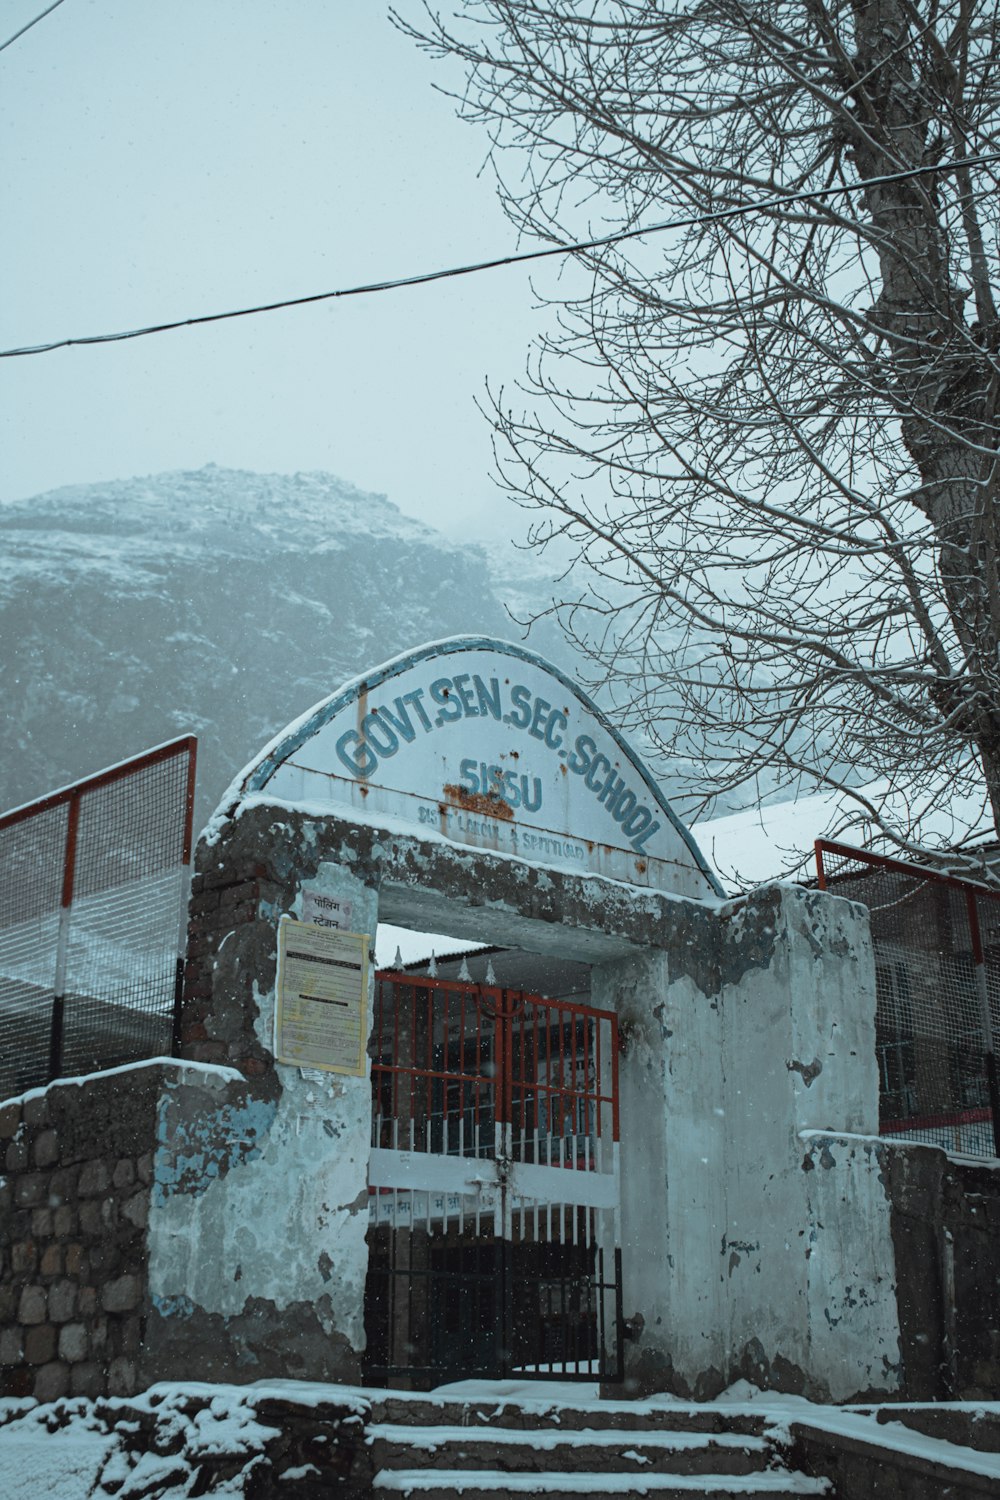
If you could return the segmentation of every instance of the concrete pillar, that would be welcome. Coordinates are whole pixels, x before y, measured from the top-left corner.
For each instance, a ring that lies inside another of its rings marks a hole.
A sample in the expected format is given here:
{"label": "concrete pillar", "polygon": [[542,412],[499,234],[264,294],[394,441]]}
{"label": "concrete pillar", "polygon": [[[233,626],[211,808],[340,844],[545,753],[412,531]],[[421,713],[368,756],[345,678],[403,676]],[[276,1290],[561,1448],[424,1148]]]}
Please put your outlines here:
{"label": "concrete pillar", "polygon": [[809,1131],[877,1134],[877,1082],[874,1045],[874,976],[866,912],[838,898],[789,886],[771,886],[711,913],[692,904],[676,922],[665,953],[610,963],[594,971],[594,1003],[617,1009],[622,1035],[622,1212],[625,1315],[642,1319],[626,1357],[635,1389],[670,1389],[707,1398],[738,1377],[828,1400],[898,1388],[898,1338],[888,1197],[864,1151],[840,1152],[836,1176],[817,1180]]}
{"label": "concrete pillar", "polygon": [[830,895],[789,886],[763,888],[731,915],[728,951],[757,946],[760,958],[722,992],[727,1150],[727,1223],[719,1267],[727,1285],[732,1368],[752,1380],[822,1399],[842,1400],[871,1392],[891,1394],[898,1388],[898,1331],[888,1193],[864,1151],[842,1156],[836,1191],[818,1191],[810,1147],[810,1131],[878,1136],[874,971],[867,915],[863,908]]}
{"label": "concrete pillar", "polygon": [[719,1239],[725,1228],[724,1125],[719,1105],[723,1092],[720,1010],[688,974],[671,978],[671,955],[659,952],[595,968],[592,989],[594,1005],[618,1011],[621,1045],[620,1073],[623,1312],[638,1337],[627,1348],[627,1372],[633,1391],[670,1389],[698,1395],[720,1381],[726,1359],[725,1290],[715,1272]]}

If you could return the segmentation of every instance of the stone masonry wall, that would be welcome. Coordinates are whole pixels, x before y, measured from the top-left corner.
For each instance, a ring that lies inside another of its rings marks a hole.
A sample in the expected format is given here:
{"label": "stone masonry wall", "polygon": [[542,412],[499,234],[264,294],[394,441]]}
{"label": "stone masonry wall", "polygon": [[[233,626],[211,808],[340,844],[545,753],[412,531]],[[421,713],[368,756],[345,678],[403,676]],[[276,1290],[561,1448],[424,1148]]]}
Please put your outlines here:
{"label": "stone masonry wall", "polygon": [[144,1333],[146,1281],[146,1228],[154,1163],[156,1112],[163,1067],[155,1064],[94,1075],[79,1083],[58,1083],[0,1106],[0,1394],[48,1401],[66,1395],[130,1394],[137,1388],[139,1359]]}
{"label": "stone masonry wall", "polygon": [[937,1147],[887,1141],[880,1144],[892,1206],[892,1221],[906,1395],[913,1400],[996,1400],[1000,1395],[1000,1174],[996,1167],[953,1160]]}
{"label": "stone masonry wall", "polygon": [[[198,846],[197,866],[191,885],[181,1038],[181,1055],[192,1060],[236,1067],[250,1080],[269,1075],[270,1090],[277,1091],[272,1055],[255,1037],[256,1006],[245,990],[238,993],[235,986],[219,987],[215,964],[221,945],[229,940],[235,930],[258,921],[261,905],[279,910],[283,888],[257,857],[251,857],[240,869],[220,858],[214,847]],[[262,952],[259,960],[266,965],[268,955]]]}

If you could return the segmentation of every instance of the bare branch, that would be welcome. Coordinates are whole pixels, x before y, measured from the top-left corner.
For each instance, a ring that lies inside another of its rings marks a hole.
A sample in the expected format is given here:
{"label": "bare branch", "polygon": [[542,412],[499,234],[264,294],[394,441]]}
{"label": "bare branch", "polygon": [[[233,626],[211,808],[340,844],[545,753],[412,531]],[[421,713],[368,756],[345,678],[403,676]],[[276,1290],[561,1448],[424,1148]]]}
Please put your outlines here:
{"label": "bare branch", "polygon": [[[448,18],[425,5],[422,25],[397,15],[397,25],[433,54],[464,66],[460,113],[487,133],[502,204],[521,233],[559,244],[660,217],[732,207],[784,190],[819,191],[836,183],[870,184],[848,201],[807,200],[746,219],[697,223],[670,239],[582,250],[559,282],[538,287],[547,318],[518,402],[486,394],[501,485],[534,515],[534,544],[568,546],[585,578],[577,593],[547,606],[592,665],[593,679],[628,728],[644,736],[703,808],[823,786],[854,800],[867,833],[915,850],[936,805],[977,795],[1000,829],[1000,585],[997,560],[1000,471],[1000,182],[993,167],[944,167],[1000,140],[1000,0],[464,0]],[[941,164],[921,181],[872,182],[892,172]]]}

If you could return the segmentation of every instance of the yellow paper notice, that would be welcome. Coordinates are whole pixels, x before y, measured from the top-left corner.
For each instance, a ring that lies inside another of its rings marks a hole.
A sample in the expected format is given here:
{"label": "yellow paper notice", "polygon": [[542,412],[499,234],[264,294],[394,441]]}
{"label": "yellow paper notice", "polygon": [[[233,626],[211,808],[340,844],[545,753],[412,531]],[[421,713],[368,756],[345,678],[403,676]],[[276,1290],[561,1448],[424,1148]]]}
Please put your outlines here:
{"label": "yellow paper notice", "polygon": [[366,1072],[365,1044],[368,977],[368,936],[303,922],[284,915],[279,921],[276,1029],[276,1054],[278,1062],[358,1076]]}

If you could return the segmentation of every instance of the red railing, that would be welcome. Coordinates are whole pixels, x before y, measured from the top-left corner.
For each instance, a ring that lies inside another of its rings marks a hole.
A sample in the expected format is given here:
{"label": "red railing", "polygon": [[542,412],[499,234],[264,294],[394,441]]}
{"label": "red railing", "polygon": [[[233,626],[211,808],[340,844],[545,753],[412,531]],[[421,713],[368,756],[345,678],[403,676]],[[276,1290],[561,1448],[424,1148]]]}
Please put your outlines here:
{"label": "red railing", "polygon": [[376,980],[372,1075],[376,1146],[477,1156],[492,1151],[495,1126],[510,1125],[515,1158],[526,1160],[551,1159],[557,1141],[563,1166],[569,1141],[578,1142],[582,1163],[587,1139],[619,1139],[617,1017],[592,1007],[493,986],[381,971]]}
{"label": "red railing", "polygon": [[864,904],[869,910],[876,969],[876,1050],[879,1069],[881,1133],[934,1144],[966,1154],[1000,1156],[1000,1098],[994,1040],[1000,1021],[1000,894],[976,882],[832,841],[817,840],[815,847],[819,886]]}
{"label": "red railing", "polygon": [[0,816],[0,1098],[64,1075],[176,1049],[192,836],[196,761],[196,738],[183,736]]}

